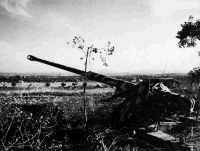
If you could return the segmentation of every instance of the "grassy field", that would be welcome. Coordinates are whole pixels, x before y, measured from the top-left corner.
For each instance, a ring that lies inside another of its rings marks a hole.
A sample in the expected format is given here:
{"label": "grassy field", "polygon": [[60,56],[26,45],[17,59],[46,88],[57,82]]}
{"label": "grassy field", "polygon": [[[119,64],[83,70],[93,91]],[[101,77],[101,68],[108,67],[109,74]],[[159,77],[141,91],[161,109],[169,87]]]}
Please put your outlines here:
{"label": "grassy field", "polygon": [[[78,88],[70,89],[72,88],[66,89],[60,88],[60,83],[51,83],[50,87],[45,87],[43,83],[32,83],[31,88],[26,87],[31,83],[22,83],[18,84],[13,88],[10,83],[6,83],[6,88],[1,87],[0,96],[0,105],[1,103],[0,112],[0,149],[3,150],[73,150],[81,147],[81,150],[102,150],[101,144],[94,146],[94,144],[98,142],[96,137],[96,133],[91,132],[93,130],[91,125],[97,125],[98,123],[94,123],[95,119],[103,119],[103,113],[100,109],[106,110],[110,112],[112,103],[106,103],[99,101],[110,97],[113,93],[114,89],[110,88],[95,88],[96,83],[90,82],[87,87],[94,87],[87,90],[85,98],[83,95],[83,90],[80,89],[81,83],[77,86]],[[83,100],[86,100],[88,119],[87,132],[86,130],[83,113]],[[71,83],[67,83],[66,87],[71,85]],[[100,149],[96,146],[100,146]],[[87,138],[90,137],[90,140]]]}
{"label": "grassy field", "polygon": [[[2,86],[5,84],[1,83],[0,84],[0,92],[3,93],[7,94],[14,93],[29,93],[40,92],[42,93],[47,92],[51,92],[60,93],[58,92],[65,93],[79,93],[83,92],[83,88],[82,86],[83,82],[79,82],[75,89],[72,86],[72,82],[66,82],[66,86],[65,87],[61,87],[61,82],[54,82],[56,83],[51,83],[49,87],[45,86],[45,83],[19,83],[14,87],[11,86],[11,83],[6,83],[6,88]],[[99,84],[96,82],[88,82],[87,91],[87,93],[93,94],[94,93],[100,93],[111,92],[115,92],[113,91],[116,89],[108,87],[102,88],[95,87]],[[31,84],[31,85],[29,88],[28,86]]]}
{"label": "grassy field", "polygon": [[[61,88],[61,83],[51,83],[50,87],[45,87],[45,83],[32,83],[31,87],[27,88],[30,83],[20,83],[13,87],[8,83],[6,83],[7,88],[2,88],[0,84],[0,96],[0,149],[3,150],[56,150],[84,150],[109,151],[113,150],[120,151],[126,151],[135,149],[140,150],[164,150],[161,148],[157,148],[135,137],[129,128],[120,131],[111,128],[111,118],[114,108],[124,100],[119,99],[115,99],[109,102],[105,101],[105,100],[113,95],[114,89],[109,87],[103,88],[96,88],[97,82],[89,82],[85,97],[83,96],[82,84],[80,81],[77,87],[73,89],[70,87],[72,83],[70,82],[66,84],[66,89]],[[194,127],[194,137],[188,139],[188,142],[196,143],[200,142],[199,136],[199,124]],[[191,90],[186,84],[175,90],[189,95],[196,93],[197,89]],[[85,125],[85,121],[83,109],[83,101],[86,100],[86,106],[88,119],[87,126]],[[179,136],[177,135],[183,134],[186,129],[184,129],[177,133],[173,134]]]}

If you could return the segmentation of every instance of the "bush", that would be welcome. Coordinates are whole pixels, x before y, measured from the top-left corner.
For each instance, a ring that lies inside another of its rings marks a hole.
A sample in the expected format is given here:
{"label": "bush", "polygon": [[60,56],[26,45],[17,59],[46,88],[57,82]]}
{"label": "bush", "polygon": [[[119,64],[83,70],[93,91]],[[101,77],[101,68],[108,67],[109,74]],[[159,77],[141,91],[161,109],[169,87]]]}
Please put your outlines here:
{"label": "bush", "polygon": [[0,124],[0,150],[46,150],[50,148],[53,149],[57,149],[62,147],[62,142],[65,140],[58,140],[56,129],[60,126],[63,120],[63,112],[57,106],[52,103],[34,104],[3,104],[1,101]]}
{"label": "bush", "polygon": [[49,87],[50,86],[50,82],[46,82],[45,85],[45,86]]}
{"label": "bush", "polygon": [[12,81],[11,84],[14,88],[15,87],[17,83],[18,82]]}
{"label": "bush", "polygon": [[64,83],[63,81],[61,84],[62,87],[65,87],[66,85],[65,81]]}

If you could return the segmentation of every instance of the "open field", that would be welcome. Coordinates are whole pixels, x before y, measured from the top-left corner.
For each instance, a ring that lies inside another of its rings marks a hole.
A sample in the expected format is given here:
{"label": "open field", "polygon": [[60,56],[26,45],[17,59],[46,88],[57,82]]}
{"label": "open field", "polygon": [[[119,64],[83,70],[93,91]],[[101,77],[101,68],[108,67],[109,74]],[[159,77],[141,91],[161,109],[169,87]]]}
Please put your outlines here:
{"label": "open field", "polygon": [[[47,87],[46,88],[45,83],[19,83],[14,87],[11,86],[11,83],[5,83],[6,88],[2,86],[5,84],[1,83],[0,84],[0,92],[3,93],[8,93],[6,94],[13,93],[26,93],[43,92],[51,92],[74,93],[79,93],[83,92],[83,88],[82,86],[83,82],[78,82],[78,83],[76,87],[77,88],[73,88],[72,86],[72,82],[66,82],[66,86],[65,87],[61,87],[61,82],[54,82],[56,83],[51,83],[49,87]],[[87,93],[93,94],[94,93],[115,92],[113,91],[116,89],[108,87],[102,88],[95,87],[99,84],[96,82],[88,82],[87,91]],[[31,84],[31,85],[29,88],[28,86]]]}
{"label": "open field", "polygon": [[[103,151],[112,150],[122,150],[126,151],[135,149],[143,151],[152,150],[157,150],[164,151],[164,149],[147,143],[144,140],[138,139],[128,127],[121,131],[110,128],[111,118],[114,108],[120,104],[123,100],[118,98],[108,102],[105,100],[113,95],[115,89],[109,87],[103,88],[95,87],[98,82],[89,82],[85,98],[83,94],[82,82],[79,82],[77,88],[71,88],[72,82],[67,82],[65,88],[61,88],[61,82],[56,83],[51,83],[49,87],[46,87],[44,83],[19,83],[13,88],[10,83],[6,83],[6,87],[5,89],[1,83],[0,88],[0,97],[1,111],[0,115],[1,119],[0,121],[1,129],[0,134],[1,146],[0,150],[92,150],[90,151],[97,150]],[[200,142],[199,133],[199,124],[195,124],[193,128],[194,132],[193,137],[187,138],[187,143],[193,144],[197,144]],[[198,91],[195,88],[191,91],[188,84],[184,84],[180,88],[174,90],[190,95],[190,93]],[[177,137],[186,133],[191,126],[186,127],[174,132],[168,131],[167,133]],[[83,108],[83,101],[86,100],[86,106],[88,118],[87,127],[85,127]],[[198,151],[198,146],[193,148]],[[29,84],[31,84],[31,87],[27,88]]]}
{"label": "open field", "polygon": [[[33,89],[29,90],[18,90],[18,88],[24,88],[29,84],[24,83],[19,86],[9,90],[3,90],[0,92],[1,98],[0,96],[1,111],[4,110],[5,111],[0,113],[1,120],[0,121],[2,131],[1,140],[1,150],[72,150],[76,149],[83,150],[94,150],[96,147],[92,147],[97,141],[93,132],[91,136],[85,132],[84,124],[83,111],[83,100],[84,98],[82,94],[83,90],[64,90],[60,89],[54,90],[52,87],[41,90],[35,91],[34,86],[38,86],[40,84],[33,84]],[[97,110],[101,108],[110,112],[112,104],[100,102],[101,99],[106,99],[112,95],[113,89],[109,88],[95,89],[91,89],[87,90],[87,94],[85,98],[87,100],[86,103],[89,122],[88,120],[89,126],[93,125],[95,120],[90,120],[95,117],[103,120],[103,116],[101,117],[97,117],[104,114],[100,111]],[[92,140],[86,140],[88,136]],[[99,122],[94,125],[103,124]],[[30,125],[34,129],[29,129]],[[11,113],[6,114],[8,110]],[[20,119],[21,123],[18,122]],[[88,127],[91,131],[93,130]],[[19,129],[14,129],[17,127]],[[14,131],[14,134],[11,133]],[[25,132],[24,127],[26,130]]]}

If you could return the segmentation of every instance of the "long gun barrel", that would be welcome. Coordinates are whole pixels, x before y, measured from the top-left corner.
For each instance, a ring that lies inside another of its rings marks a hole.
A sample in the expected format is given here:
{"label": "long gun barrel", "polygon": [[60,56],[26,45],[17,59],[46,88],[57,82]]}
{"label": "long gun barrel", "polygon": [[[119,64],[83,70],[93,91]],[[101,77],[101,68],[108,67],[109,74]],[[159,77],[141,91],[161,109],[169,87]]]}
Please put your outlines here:
{"label": "long gun barrel", "polygon": [[78,74],[84,76],[84,71],[69,67],[59,64],[44,60],[31,55],[28,55],[27,58],[28,60],[33,61],[37,61],[45,64],[59,68],[65,70]]}
{"label": "long gun barrel", "polygon": [[[130,82],[117,79],[109,77],[96,73],[90,71],[88,72],[87,73],[87,77],[88,79],[96,81],[107,84],[108,85],[116,87],[115,95],[126,90],[136,85]],[[85,75],[85,73],[84,71],[69,67],[63,65],[48,61],[41,59],[31,55],[29,55],[28,54],[27,59],[31,61],[35,61],[43,63],[51,66],[65,70],[83,76]]]}

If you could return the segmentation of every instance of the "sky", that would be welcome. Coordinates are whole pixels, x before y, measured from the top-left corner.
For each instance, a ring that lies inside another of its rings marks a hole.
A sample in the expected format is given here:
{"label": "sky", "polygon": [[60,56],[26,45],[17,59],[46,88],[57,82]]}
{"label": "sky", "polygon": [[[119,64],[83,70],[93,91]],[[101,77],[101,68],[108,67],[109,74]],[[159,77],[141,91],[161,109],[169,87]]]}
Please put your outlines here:
{"label": "sky", "polygon": [[0,72],[16,72],[20,73],[31,72],[57,72],[63,73],[63,70],[40,63],[27,60],[27,55],[33,55],[39,58],[58,63],[68,66],[80,69],[84,69],[84,62],[80,59],[84,54],[67,43],[72,40],[75,36],[81,36],[89,46],[93,46],[99,48],[105,47],[109,40],[115,48],[113,55],[107,57],[108,67],[103,66],[98,56],[88,65],[88,70],[95,71],[109,71],[120,72],[143,73],[154,73],[158,74],[163,73],[186,73],[195,67],[200,66],[200,58],[198,52],[200,43],[194,48],[178,48],[178,39],[176,39],[177,32],[181,29],[181,24],[188,20],[190,14],[196,19],[200,18],[200,0],[0,0]]}

